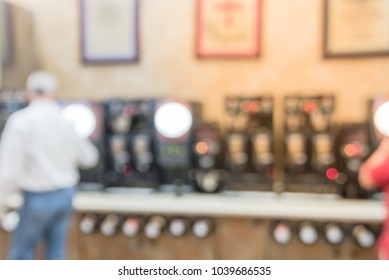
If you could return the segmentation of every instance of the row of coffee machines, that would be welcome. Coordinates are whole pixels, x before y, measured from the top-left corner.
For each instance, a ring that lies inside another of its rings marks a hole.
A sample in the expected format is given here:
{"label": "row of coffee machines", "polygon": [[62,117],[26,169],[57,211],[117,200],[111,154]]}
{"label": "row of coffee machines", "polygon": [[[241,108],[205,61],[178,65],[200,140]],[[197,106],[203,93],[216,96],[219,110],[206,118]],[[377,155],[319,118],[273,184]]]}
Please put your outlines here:
{"label": "row of coffee machines", "polygon": [[[338,194],[352,198],[364,198],[372,197],[358,186],[357,176],[360,166],[378,144],[380,135],[385,132],[385,126],[376,122],[380,115],[385,115],[385,98],[376,99],[369,106],[369,122],[337,125],[333,120],[335,105],[334,95],[289,95],[284,98],[283,136],[276,135],[274,127],[274,99],[270,96],[243,97],[237,96],[230,96],[225,99],[225,116],[223,124],[204,121],[201,115],[201,104],[178,99],[134,99],[114,98],[101,102],[60,100],[64,116],[73,122],[79,135],[91,139],[101,151],[100,163],[94,169],[82,171],[81,186],[85,188],[96,187],[107,189],[120,188],[139,188],[179,193],[189,191],[198,191],[208,193],[223,191],[273,191],[275,181],[284,183],[282,191]],[[0,99],[0,119],[1,129],[10,113],[26,106],[22,91],[3,90]]]}

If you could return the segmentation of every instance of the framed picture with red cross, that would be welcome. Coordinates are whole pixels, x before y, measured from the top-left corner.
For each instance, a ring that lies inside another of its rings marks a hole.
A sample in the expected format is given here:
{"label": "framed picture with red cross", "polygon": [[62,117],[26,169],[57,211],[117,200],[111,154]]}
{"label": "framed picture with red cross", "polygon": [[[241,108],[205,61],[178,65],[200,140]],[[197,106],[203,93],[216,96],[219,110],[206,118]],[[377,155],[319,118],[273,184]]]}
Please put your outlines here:
{"label": "framed picture with red cross", "polygon": [[196,53],[199,58],[247,58],[259,56],[260,52],[261,13],[262,7],[262,0],[197,0],[196,5]]}

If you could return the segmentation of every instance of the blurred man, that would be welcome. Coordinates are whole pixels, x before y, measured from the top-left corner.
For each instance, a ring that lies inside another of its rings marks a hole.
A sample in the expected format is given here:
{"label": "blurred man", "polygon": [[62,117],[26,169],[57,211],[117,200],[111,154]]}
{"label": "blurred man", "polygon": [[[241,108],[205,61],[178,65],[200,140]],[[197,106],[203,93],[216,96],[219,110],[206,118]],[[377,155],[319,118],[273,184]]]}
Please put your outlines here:
{"label": "blurred man", "polygon": [[45,259],[65,259],[67,248],[67,235],[69,224],[73,211],[72,200],[79,177],[78,167],[90,168],[96,165],[98,161],[98,151],[90,141],[81,139],[77,136],[73,124],[63,118],[61,109],[55,100],[55,93],[57,89],[57,80],[51,74],[44,72],[35,72],[28,77],[26,85],[26,93],[30,103],[28,107],[18,111],[10,116],[4,129],[0,144],[0,212],[4,205],[4,201],[7,193],[18,188],[22,191],[24,203],[20,210],[20,222],[13,234],[8,259],[34,259],[37,242],[42,239],[45,244]]}
{"label": "blurred man", "polygon": [[380,238],[378,246],[378,250],[379,258],[389,260],[389,138],[383,138],[378,148],[366,161],[362,166],[359,172],[359,182],[362,187],[367,190],[372,190],[376,188],[382,189],[385,193],[386,217],[383,230]]}

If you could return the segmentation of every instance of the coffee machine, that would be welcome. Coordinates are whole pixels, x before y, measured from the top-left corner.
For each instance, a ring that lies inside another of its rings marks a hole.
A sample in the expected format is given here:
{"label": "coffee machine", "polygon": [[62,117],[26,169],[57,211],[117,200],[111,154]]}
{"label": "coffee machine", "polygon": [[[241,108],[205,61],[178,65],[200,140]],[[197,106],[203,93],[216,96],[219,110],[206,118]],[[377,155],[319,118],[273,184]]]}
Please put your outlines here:
{"label": "coffee machine", "polygon": [[153,100],[145,99],[140,100],[120,99],[116,98],[105,101],[107,136],[105,142],[107,153],[106,163],[107,167],[105,180],[108,187],[132,187],[153,189],[157,186],[156,177],[152,121],[154,112],[153,109],[154,104]]}
{"label": "coffee machine", "polygon": [[201,121],[194,130],[194,137],[193,150],[194,156],[193,169],[190,170],[189,177],[198,192],[213,193],[220,191],[223,187],[225,176],[225,171],[221,169],[222,165],[221,159],[222,153],[222,140],[219,126],[215,123],[209,123]]}
{"label": "coffee machine", "polygon": [[188,178],[188,174],[193,164],[193,156],[192,149],[193,145],[194,129],[200,118],[201,109],[198,103],[175,99],[159,99],[155,101],[153,125],[153,134],[159,185],[161,191],[173,192],[188,191],[193,191]]}
{"label": "coffee machine", "polygon": [[358,182],[358,173],[361,166],[370,154],[372,149],[370,143],[368,125],[365,123],[349,123],[347,124],[342,124],[339,134],[339,151],[340,157],[339,170],[340,172],[338,181],[343,187],[342,193],[345,198],[362,199],[371,197],[372,193],[361,188]]}
{"label": "coffee machine", "polygon": [[293,192],[324,193],[339,194],[340,190],[336,181],[338,179],[339,173],[337,166],[337,155],[336,151],[337,131],[335,126],[332,121],[332,115],[334,111],[335,101],[333,95],[316,95],[312,96],[290,95],[285,97],[284,108],[284,151],[285,156],[284,163],[284,174],[285,190]]}
{"label": "coffee machine", "polygon": [[274,140],[273,125],[273,98],[268,96],[244,97],[231,96],[226,98],[225,102],[225,106],[227,122],[226,126],[227,130],[225,136],[224,146],[226,177],[226,181],[225,190],[231,190],[268,191],[272,190],[272,186],[274,165],[274,148],[273,144]]}

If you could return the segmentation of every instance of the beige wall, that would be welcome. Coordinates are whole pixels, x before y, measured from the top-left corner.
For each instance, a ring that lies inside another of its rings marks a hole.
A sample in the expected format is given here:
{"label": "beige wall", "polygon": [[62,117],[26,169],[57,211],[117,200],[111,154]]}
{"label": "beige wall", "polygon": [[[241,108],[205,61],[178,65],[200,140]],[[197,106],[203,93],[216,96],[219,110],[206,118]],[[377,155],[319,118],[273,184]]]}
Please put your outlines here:
{"label": "beige wall", "polygon": [[246,60],[197,60],[194,50],[194,39],[195,25],[194,16],[195,0],[140,0],[140,34],[141,56],[139,63],[126,65],[86,66],[81,63],[80,56],[79,0],[7,0],[33,11],[35,18],[36,38],[35,42],[41,67],[57,74],[62,80],[60,93],[61,97],[103,99],[109,96],[160,96],[179,97],[203,101],[205,117],[210,120],[223,121],[223,99],[228,93],[239,92],[250,94],[257,92],[268,92],[276,96],[278,124],[281,117],[282,97],[287,93],[300,91],[308,93],[317,91],[334,92],[337,97],[337,105],[336,119],[340,121],[360,121],[366,117],[366,99],[375,93],[389,90],[389,57],[365,57],[350,59],[322,59],[323,0],[264,0],[261,38],[262,42],[260,58]]}

